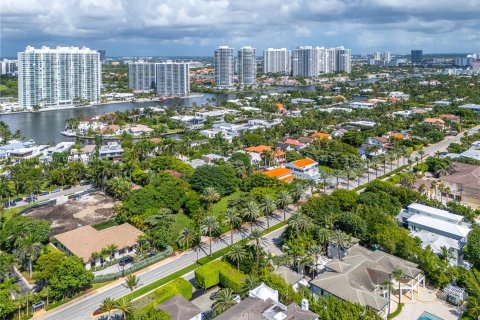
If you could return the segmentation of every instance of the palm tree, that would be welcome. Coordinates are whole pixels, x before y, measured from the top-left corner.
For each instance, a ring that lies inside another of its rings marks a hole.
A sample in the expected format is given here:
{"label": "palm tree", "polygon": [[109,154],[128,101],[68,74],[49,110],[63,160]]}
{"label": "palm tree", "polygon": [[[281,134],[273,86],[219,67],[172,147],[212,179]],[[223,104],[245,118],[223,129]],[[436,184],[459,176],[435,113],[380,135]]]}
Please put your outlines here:
{"label": "palm tree", "polygon": [[250,237],[252,241],[252,244],[254,248],[256,253],[256,257],[257,269],[258,271],[259,262],[260,258],[260,254],[262,247],[260,246],[266,242],[266,238],[264,238],[261,230],[257,228],[256,228],[251,232]]}
{"label": "palm tree", "polygon": [[467,311],[469,315],[473,316],[474,319],[478,319],[480,316],[480,299],[476,296],[469,296],[467,299]]}
{"label": "palm tree", "polygon": [[282,190],[278,193],[276,201],[277,207],[283,210],[283,221],[287,220],[286,219],[286,211],[288,207],[293,201],[293,200],[289,193],[285,190]]}
{"label": "palm tree", "polygon": [[425,151],[424,150],[420,150],[418,153],[420,156],[420,161],[423,161],[423,156],[425,155]]}
{"label": "palm tree", "polygon": [[122,314],[122,319],[126,319],[127,317],[127,315],[131,314],[133,311],[133,307],[130,301],[125,297],[123,297],[116,302],[116,309],[120,310]]}
{"label": "palm tree", "polygon": [[115,300],[109,297],[107,298],[106,298],[102,301],[101,308],[104,312],[108,312],[108,316],[106,320],[111,319],[111,311],[115,310],[116,308],[116,304]]}
{"label": "palm tree", "polygon": [[127,288],[133,293],[134,290],[139,284],[140,279],[133,274],[129,274],[125,279],[125,284],[123,285]]}
{"label": "palm tree", "polygon": [[241,224],[242,220],[240,215],[236,209],[234,208],[229,208],[225,211],[224,216],[224,223],[230,226],[231,245],[233,245],[233,233],[235,228]]}
{"label": "palm tree", "polygon": [[379,178],[378,177],[378,169],[379,163],[378,158],[374,158],[371,162],[371,169],[372,167],[375,171],[375,179]]}
{"label": "palm tree", "polygon": [[401,283],[400,281],[403,277],[403,271],[400,269],[394,269],[392,273],[393,278],[398,282],[399,301],[399,305],[401,302]]}
{"label": "palm tree", "polygon": [[441,197],[441,201],[443,204],[443,195],[445,191],[445,186],[443,182],[440,182],[438,186],[438,188],[440,192]]}
{"label": "palm tree", "polygon": [[201,231],[203,235],[208,235],[209,237],[209,254],[211,257],[212,251],[212,233],[214,233],[218,232],[220,228],[220,224],[214,216],[208,215],[201,222],[200,227],[200,231]]}
{"label": "palm tree", "polygon": [[349,185],[352,172],[352,167],[348,165],[345,165],[344,168],[345,175],[347,182],[346,180],[347,184],[347,190],[349,190]]}
{"label": "palm tree", "polygon": [[434,197],[436,200],[437,196],[437,181],[435,180],[431,182],[431,187],[434,191]]}
{"label": "palm tree", "polygon": [[299,236],[301,231],[306,231],[310,228],[310,223],[306,217],[306,216],[301,213],[296,211],[297,212],[293,212],[288,220],[288,225],[293,228],[294,228],[296,235]]}
{"label": "palm tree", "polygon": [[206,187],[203,191],[202,195],[202,199],[207,203],[207,212],[210,212],[211,205],[216,202],[219,201],[221,196],[220,195],[216,190],[214,187]]}
{"label": "palm tree", "polygon": [[252,233],[253,227],[253,225],[256,220],[260,215],[260,211],[259,207],[255,201],[249,201],[246,205],[243,212],[243,216],[248,220],[250,221],[250,230]]}
{"label": "palm tree", "polygon": [[15,243],[16,250],[16,254],[22,262],[28,262],[29,275],[31,279],[33,271],[32,269],[33,265],[33,261],[37,259],[42,251],[43,245],[39,242],[34,239],[31,233],[29,233],[24,236],[18,239]]}
{"label": "palm tree", "polygon": [[323,182],[323,185],[324,193],[326,193],[326,189],[327,181],[328,180],[332,177],[332,174],[329,172],[325,170],[320,170],[319,173],[320,177]]}
{"label": "palm tree", "polygon": [[439,258],[444,261],[448,263],[453,257],[453,256],[452,252],[449,251],[447,247],[443,246],[440,248],[440,252],[438,254]]}
{"label": "palm tree", "polygon": [[176,242],[183,248],[187,247],[186,248],[190,247],[193,242],[195,241],[196,235],[192,227],[187,226],[182,229]]}
{"label": "palm tree", "polygon": [[272,196],[267,194],[263,196],[260,205],[260,209],[266,218],[267,222],[267,229],[269,229],[269,223],[270,215],[274,213],[277,208],[275,200]]}
{"label": "palm tree", "polygon": [[149,225],[151,229],[155,229],[162,225],[166,223],[166,220],[175,220],[175,219],[172,215],[171,216],[172,212],[170,209],[166,208],[160,208],[157,213],[154,214],[149,216],[145,219],[145,223]]}
{"label": "palm tree", "polygon": [[316,245],[312,245],[309,249],[309,253],[311,257],[312,257],[314,261],[313,266],[313,278],[315,278],[315,273],[316,275],[318,261],[319,257],[326,253],[324,251],[322,247],[323,246]]}
{"label": "palm tree", "polygon": [[112,264],[115,256],[115,252],[117,251],[118,247],[116,244],[112,244],[110,245],[109,245],[105,248],[105,252],[108,253],[108,254],[110,258],[110,265]]}
{"label": "palm tree", "polygon": [[351,241],[351,237],[349,235],[342,231],[337,229],[338,230],[334,230],[330,239],[331,243],[336,246],[338,255],[338,259],[341,260],[341,252],[350,245]]}
{"label": "palm tree", "polygon": [[235,297],[236,296],[234,292],[229,288],[225,288],[217,292],[215,298],[214,309],[216,315],[220,314],[224,312],[236,304]]}
{"label": "palm tree", "polygon": [[255,288],[258,287],[259,283],[257,277],[247,274],[245,278],[244,284],[242,289],[241,294],[242,298],[248,296],[249,292]]}
{"label": "palm tree", "polygon": [[388,280],[384,282],[383,281],[382,286],[387,290],[388,294],[388,299],[389,303],[388,306],[388,310],[387,315],[391,314],[390,313],[391,303],[391,294],[393,290],[393,284],[391,280]]}
{"label": "palm tree", "polygon": [[343,173],[341,170],[334,170],[333,169],[332,174],[336,179],[336,183],[335,188],[338,189],[339,183],[339,178],[342,177]]}
{"label": "palm tree", "polygon": [[233,262],[237,264],[237,270],[239,270],[239,268],[240,262],[244,260],[248,255],[246,250],[239,244],[235,244],[230,246],[230,249],[226,256],[229,259]]}
{"label": "palm tree", "polygon": [[325,253],[325,254],[328,258],[328,245],[331,235],[331,230],[330,230],[326,228],[321,228],[316,231],[316,237],[319,243],[323,246]]}
{"label": "palm tree", "polygon": [[[305,191],[305,185],[302,183],[296,183],[293,187],[290,192],[290,194],[293,200],[293,203],[295,203],[299,201],[303,195]],[[314,181],[312,180],[309,181],[313,182],[313,185],[315,185]],[[307,184],[309,183],[308,181]]]}

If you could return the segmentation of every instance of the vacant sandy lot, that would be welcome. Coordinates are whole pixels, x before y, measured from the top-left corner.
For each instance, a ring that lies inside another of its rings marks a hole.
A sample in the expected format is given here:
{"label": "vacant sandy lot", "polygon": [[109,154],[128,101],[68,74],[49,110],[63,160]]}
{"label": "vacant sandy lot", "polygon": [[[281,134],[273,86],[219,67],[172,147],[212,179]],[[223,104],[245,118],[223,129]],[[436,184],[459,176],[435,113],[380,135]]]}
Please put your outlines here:
{"label": "vacant sandy lot", "polygon": [[114,210],[113,208],[116,203],[113,199],[101,192],[97,192],[84,196],[78,200],[58,201],[59,204],[54,206],[35,209],[25,216],[47,220],[51,223],[52,235],[54,235],[68,231],[77,228],[78,225],[84,225],[95,224],[110,219],[115,216]]}

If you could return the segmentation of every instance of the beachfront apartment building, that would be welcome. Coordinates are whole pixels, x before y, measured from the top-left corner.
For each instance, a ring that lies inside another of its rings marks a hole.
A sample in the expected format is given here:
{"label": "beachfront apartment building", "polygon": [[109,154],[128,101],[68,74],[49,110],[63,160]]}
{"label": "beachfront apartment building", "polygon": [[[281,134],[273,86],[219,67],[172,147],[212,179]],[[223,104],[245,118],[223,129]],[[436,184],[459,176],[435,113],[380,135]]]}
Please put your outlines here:
{"label": "beachfront apartment building", "polygon": [[164,62],[154,63],[139,61],[140,62],[129,63],[128,65],[129,87],[135,91],[155,91],[160,96],[187,96],[190,92],[190,86],[189,63],[169,61]]}
{"label": "beachfront apartment building", "polygon": [[256,49],[249,46],[246,46],[239,49],[238,54],[237,64],[238,68],[237,73],[238,71],[238,82],[243,85],[252,85],[256,84],[256,73],[257,69],[256,56]]}
{"label": "beachfront apartment building", "polygon": [[234,59],[233,48],[226,46],[220,46],[215,50],[214,54],[215,84],[220,87],[229,87],[233,85],[234,81]]}
{"label": "beachfront apartment building", "polygon": [[276,73],[289,75],[291,72],[291,51],[285,48],[276,49],[272,48],[267,48],[269,49],[264,50],[263,57],[263,73]]}
{"label": "beachfront apartment building", "polygon": [[99,53],[86,47],[61,47],[51,48],[44,46],[40,49],[28,46],[25,51],[18,53],[18,97],[20,106],[29,109],[40,107],[56,108],[64,106],[71,106],[76,103],[95,102],[100,101],[101,79],[101,65]]}

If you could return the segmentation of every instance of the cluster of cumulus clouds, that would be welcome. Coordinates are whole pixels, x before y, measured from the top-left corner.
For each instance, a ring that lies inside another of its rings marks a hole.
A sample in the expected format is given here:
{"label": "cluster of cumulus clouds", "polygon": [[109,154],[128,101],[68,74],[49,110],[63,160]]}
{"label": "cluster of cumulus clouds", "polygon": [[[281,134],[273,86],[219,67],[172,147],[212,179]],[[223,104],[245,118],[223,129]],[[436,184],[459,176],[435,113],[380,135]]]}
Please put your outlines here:
{"label": "cluster of cumulus clouds", "polygon": [[480,0],[347,0],[122,0],[2,0],[0,4],[2,52],[17,51],[27,45],[84,44],[126,54],[145,53],[152,54],[159,50],[165,53],[170,50],[174,55],[183,52],[195,55],[209,52],[218,45],[227,44],[237,47],[244,45],[253,45],[260,49],[268,47],[293,47],[299,45],[347,46],[357,53],[385,50],[401,53],[414,48],[423,49],[428,52],[468,52],[478,47],[480,40]]}

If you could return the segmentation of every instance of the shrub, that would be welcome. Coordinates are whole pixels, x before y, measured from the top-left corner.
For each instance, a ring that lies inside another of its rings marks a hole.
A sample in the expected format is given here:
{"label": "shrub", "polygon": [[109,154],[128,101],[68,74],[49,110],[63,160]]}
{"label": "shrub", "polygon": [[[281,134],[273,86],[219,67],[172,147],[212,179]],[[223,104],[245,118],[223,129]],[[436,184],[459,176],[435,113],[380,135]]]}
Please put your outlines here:
{"label": "shrub", "polygon": [[414,171],[418,172],[419,171],[423,173],[427,171],[428,169],[428,165],[424,163],[419,163],[421,164],[416,164],[418,165],[413,166]]}
{"label": "shrub", "polygon": [[243,273],[235,269],[228,264],[224,262],[223,264],[229,267],[226,268],[222,267],[219,271],[219,278],[220,284],[224,287],[232,289],[234,292],[239,293],[242,289],[245,277]]}
{"label": "shrub", "polygon": [[192,297],[193,285],[188,281],[183,278],[178,278],[160,288],[154,291],[155,303],[158,304],[163,302],[180,293],[185,299],[190,300]]}
{"label": "shrub", "polygon": [[240,291],[243,285],[244,277],[243,273],[235,269],[230,265],[226,262],[218,260],[209,263],[195,270],[195,278],[198,285],[206,289],[214,286],[220,284],[225,287],[231,289],[236,292]]}

